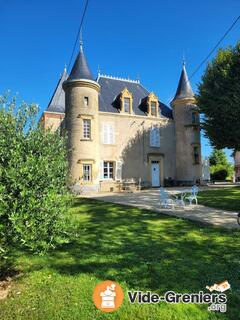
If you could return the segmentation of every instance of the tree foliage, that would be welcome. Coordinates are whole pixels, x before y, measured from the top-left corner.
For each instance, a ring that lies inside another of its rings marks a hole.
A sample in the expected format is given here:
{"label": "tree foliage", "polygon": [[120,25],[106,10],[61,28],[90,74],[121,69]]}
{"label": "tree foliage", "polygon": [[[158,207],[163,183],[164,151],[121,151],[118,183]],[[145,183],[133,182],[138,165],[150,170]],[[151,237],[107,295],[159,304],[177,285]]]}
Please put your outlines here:
{"label": "tree foliage", "polygon": [[226,154],[223,149],[217,150],[219,149],[214,149],[211,154],[209,158],[210,164],[211,181],[212,180],[217,181],[221,181],[226,180],[226,178],[232,179],[233,169],[233,168],[232,164],[228,161]]}
{"label": "tree foliage", "polygon": [[65,140],[56,132],[45,131],[43,127],[37,124],[37,109],[36,105],[23,103],[17,108],[15,99],[10,100],[6,97],[0,97],[0,237],[0,255],[5,256],[8,245],[17,243],[35,252],[49,250],[66,239],[67,221],[67,202],[68,192],[66,186],[67,166]]}
{"label": "tree foliage", "polygon": [[226,154],[222,149],[218,150],[219,149],[213,149],[213,150],[209,158],[209,161],[211,166],[214,165],[226,165],[224,166],[228,165],[228,162]]}
{"label": "tree foliage", "polygon": [[204,115],[202,126],[205,131],[206,136],[210,139],[212,145],[219,149],[228,148],[235,151],[240,149],[240,77],[240,42],[234,47],[230,47],[224,50],[219,50],[216,56],[208,66],[203,76],[198,88],[199,92],[197,99],[200,110]]}

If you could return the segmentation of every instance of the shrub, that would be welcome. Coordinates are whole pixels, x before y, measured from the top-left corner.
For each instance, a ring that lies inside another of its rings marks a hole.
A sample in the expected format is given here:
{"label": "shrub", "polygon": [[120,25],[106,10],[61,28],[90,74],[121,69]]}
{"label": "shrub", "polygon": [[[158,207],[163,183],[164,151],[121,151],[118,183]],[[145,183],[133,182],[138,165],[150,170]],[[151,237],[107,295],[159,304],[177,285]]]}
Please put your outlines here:
{"label": "shrub", "polygon": [[212,173],[211,174],[211,180],[216,181],[222,181],[226,180],[227,176],[228,176],[228,172],[227,169],[223,168],[220,168],[216,170]]}
{"label": "shrub", "polygon": [[5,244],[17,243],[35,252],[42,252],[55,247],[56,245],[66,241],[67,237],[67,201],[69,197],[66,186],[67,168],[67,163],[65,139],[56,132],[46,131],[42,126],[37,124],[37,106],[32,104],[28,105],[23,103],[17,108],[15,99],[9,100],[5,97],[1,97],[0,102],[0,216],[1,220],[0,231],[1,236],[0,245],[3,249],[2,253],[6,252]]}
{"label": "shrub", "polygon": [[230,181],[232,178],[234,170],[233,166],[228,160],[225,152],[222,150],[213,149],[213,150],[210,156],[210,165],[211,179],[214,180],[226,180],[227,177]]}

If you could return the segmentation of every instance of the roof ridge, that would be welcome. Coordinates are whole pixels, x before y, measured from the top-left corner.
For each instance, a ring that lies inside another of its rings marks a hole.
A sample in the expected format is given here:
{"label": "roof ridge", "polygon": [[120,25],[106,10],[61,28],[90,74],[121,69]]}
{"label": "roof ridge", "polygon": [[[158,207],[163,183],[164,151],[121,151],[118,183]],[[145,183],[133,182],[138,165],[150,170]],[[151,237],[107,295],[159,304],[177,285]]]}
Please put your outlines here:
{"label": "roof ridge", "polygon": [[106,75],[100,74],[99,73],[98,80],[100,77],[105,78],[116,80],[129,82],[132,83],[140,84],[140,81],[138,80],[134,80],[127,78],[115,77],[110,75]]}

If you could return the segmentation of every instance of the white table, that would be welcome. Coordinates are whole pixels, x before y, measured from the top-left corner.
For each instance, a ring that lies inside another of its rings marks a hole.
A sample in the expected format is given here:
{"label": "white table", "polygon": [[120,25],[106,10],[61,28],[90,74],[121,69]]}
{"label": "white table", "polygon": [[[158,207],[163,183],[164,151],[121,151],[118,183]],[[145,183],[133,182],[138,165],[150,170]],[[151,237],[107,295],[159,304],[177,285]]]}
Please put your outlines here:
{"label": "white table", "polygon": [[[188,189],[175,190],[173,191],[167,190],[167,191],[171,196],[175,197],[176,201],[178,201],[179,205],[185,206],[184,198],[185,198],[187,194],[191,194],[192,193],[192,189],[190,188]],[[181,199],[178,199],[179,195]]]}

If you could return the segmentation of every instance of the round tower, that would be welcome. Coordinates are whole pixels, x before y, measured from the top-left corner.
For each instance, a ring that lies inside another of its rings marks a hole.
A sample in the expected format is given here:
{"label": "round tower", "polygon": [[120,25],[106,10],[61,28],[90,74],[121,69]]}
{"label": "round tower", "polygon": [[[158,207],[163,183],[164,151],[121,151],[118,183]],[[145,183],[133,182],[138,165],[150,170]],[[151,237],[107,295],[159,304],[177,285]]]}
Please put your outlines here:
{"label": "round tower", "polygon": [[175,127],[176,160],[176,180],[178,185],[190,185],[201,182],[202,171],[201,167],[201,153],[200,130],[199,113],[195,98],[186,71],[185,64],[183,64],[182,72],[180,78],[177,90],[174,98],[171,103]]}
{"label": "round tower", "polygon": [[99,166],[99,138],[98,95],[100,88],[99,84],[95,81],[89,68],[83,52],[83,48],[81,44],[79,53],[68,78],[63,84],[63,88],[65,92],[65,127],[67,135],[68,147],[69,152],[68,156],[69,166],[69,176],[71,184],[74,185],[77,190],[82,192],[97,191],[99,183],[98,178],[99,174],[98,170]]}

